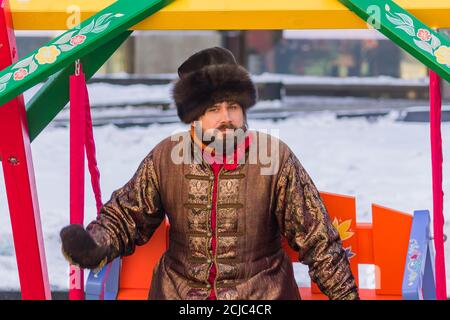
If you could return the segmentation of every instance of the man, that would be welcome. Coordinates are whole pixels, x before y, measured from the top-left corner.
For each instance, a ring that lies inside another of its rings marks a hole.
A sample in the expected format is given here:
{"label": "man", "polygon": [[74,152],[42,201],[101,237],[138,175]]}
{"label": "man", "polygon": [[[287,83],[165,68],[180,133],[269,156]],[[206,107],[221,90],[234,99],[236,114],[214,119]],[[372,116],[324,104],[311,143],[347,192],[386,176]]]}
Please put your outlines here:
{"label": "man", "polygon": [[[111,198],[103,207],[97,219],[89,224],[85,230],[80,225],[71,225],[61,231],[63,253],[69,261],[84,268],[98,269],[115,258],[132,254],[136,245],[145,245],[167,214],[170,224],[169,247],[155,268],[149,298],[154,299],[300,299],[291,261],[282,248],[281,237],[285,237],[290,246],[299,253],[299,260],[309,266],[310,276],[330,299],[359,299],[357,288],[338,234],[331,222],[314,184],[292,151],[279,139],[247,128],[246,111],[256,103],[256,90],[247,71],[237,64],[231,52],[223,48],[215,47],[200,51],[189,58],[177,69],[180,79],[175,83],[173,94],[179,117],[185,124],[191,124],[190,131],[178,135],[188,143],[169,137],[158,143],[143,161],[130,181],[112,194]],[[258,147],[275,157],[268,171],[252,150]]]}

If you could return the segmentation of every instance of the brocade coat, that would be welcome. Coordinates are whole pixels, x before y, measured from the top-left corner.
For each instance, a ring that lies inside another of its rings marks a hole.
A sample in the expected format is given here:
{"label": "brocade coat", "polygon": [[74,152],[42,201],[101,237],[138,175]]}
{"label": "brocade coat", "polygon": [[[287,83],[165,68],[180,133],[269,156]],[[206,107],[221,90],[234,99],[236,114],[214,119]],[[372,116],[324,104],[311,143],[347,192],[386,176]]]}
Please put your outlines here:
{"label": "brocade coat", "polygon": [[[103,206],[97,219],[88,225],[87,230],[98,244],[110,246],[111,250],[108,260],[132,254],[136,246],[145,244],[167,215],[170,223],[169,246],[154,269],[149,299],[206,299],[212,295],[219,299],[300,299],[291,261],[282,248],[281,238],[285,237],[291,247],[298,252],[299,261],[308,265],[311,278],[330,299],[358,299],[358,291],[337,231],[332,224],[316,188],[310,177],[289,147],[279,139],[265,133],[248,130],[247,135],[251,138],[248,145],[235,151],[234,163],[227,163],[215,170],[209,157],[197,158],[197,163],[174,163],[172,153],[180,141],[168,137],[156,145],[145,158],[130,181],[113,193],[110,200]],[[257,161],[251,160],[254,150],[275,156],[276,162],[270,175],[260,170],[269,166],[258,157]],[[182,137],[189,139],[190,153],[194,158],[200,154],[197,141],[193,137],[192,132],[186,131]],[[212,286],[209,280],[213,266],[214,270]],[[267,144],[259,143],[266,138]]]}

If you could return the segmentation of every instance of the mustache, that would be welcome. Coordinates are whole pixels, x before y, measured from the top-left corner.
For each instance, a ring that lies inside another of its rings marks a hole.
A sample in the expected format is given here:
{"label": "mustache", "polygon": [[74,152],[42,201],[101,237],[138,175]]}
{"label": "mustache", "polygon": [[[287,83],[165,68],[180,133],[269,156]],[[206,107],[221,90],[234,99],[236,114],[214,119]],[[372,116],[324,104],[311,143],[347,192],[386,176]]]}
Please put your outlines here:
{"label": "mustache", "polygon": [[231,124],[225,124],[221,125],[215,129],[219,130],[232,129],[236,130],[237,128],[237,127],[230,123]]}

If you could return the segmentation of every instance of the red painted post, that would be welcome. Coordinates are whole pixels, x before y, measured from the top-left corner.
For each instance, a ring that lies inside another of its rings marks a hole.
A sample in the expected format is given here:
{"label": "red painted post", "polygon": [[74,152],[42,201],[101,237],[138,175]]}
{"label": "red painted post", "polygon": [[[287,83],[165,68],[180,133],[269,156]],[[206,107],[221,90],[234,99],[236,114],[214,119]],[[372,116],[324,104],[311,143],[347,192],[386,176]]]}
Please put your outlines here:
{"label": "red painted post", "polygon": [[436,292],[437,300],[447,300],[446,285],[445,255],[444,250],[444,213],[443,208],[444,194],[442,188],[442,167],[443,161],[442,146],[441,123],[441,116],[442,102],[440,82],[440,77],[433,71],[429,69],[430,84],[429,88],[430,96],[430,125],[432,176],[433,208],[433,224],[435,252],[435,270]]}
{"label": "red painted post", "polygon": [[[22,295],[22,299],[33,300],[51,299],[40,218],[31,152],[31,148],[28,133],[27,121],[24,101],[22,95],[0,107],[0,157],[2,163],[13,232],[14,242]],[[15,38],[9,6],[7,0],[0,0],[0,71],[18,60]]]}

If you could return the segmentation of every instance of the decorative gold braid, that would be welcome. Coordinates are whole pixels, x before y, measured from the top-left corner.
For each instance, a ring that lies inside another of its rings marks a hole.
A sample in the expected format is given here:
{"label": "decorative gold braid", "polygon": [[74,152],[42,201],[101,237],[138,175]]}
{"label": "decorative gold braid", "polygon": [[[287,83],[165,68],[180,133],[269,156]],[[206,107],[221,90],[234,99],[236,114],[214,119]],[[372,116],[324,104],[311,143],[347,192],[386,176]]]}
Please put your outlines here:
{"label": "decorative gold braid", "polygon": [[97,275],[103,268],[107,263],[108,259],[108,257],[105,257],[96,268],[93,268],[91,269],[94,274]]}

